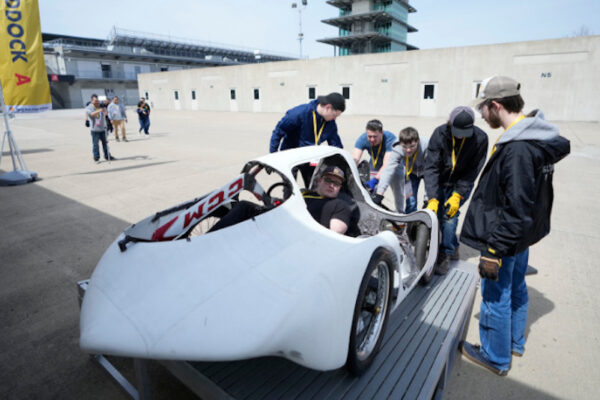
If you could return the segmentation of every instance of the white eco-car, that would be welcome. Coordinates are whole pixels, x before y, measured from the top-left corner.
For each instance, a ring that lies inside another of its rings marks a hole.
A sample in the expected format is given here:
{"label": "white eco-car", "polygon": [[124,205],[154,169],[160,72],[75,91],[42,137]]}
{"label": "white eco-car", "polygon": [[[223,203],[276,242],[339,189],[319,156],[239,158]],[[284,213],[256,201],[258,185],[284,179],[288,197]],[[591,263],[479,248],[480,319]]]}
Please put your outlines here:
{"label": "white eco-car", "polygon": [[[374,204],[360,181],[358,171],[350,155],[339,148],[320,146],[289,150],[268,155],[247,163],[240,174],[224,186],[201,197],[157,213],[127,228],[106,251],[94,271],[82,304],[80,326],[80,345],[85,352],[154,359],[222,361],[277,355],[313,369],[328,370],[346,365],[358,375],[370,365],[380,345],[389,315],[418,283],[430,281],[437,252],[438,225],[435,215],[427,209],[406,215],[391,212]],[[351,204],[353,217],[348,234],[340,235],[320,225],[309,213],[293,171],[296,166],[317,161],[314,177],[326,166],[335,165],[343,169],[347,178],[339,196]],[[223,229],[209,230],[239,200],[253,198],[260,208],[258,215]]]}

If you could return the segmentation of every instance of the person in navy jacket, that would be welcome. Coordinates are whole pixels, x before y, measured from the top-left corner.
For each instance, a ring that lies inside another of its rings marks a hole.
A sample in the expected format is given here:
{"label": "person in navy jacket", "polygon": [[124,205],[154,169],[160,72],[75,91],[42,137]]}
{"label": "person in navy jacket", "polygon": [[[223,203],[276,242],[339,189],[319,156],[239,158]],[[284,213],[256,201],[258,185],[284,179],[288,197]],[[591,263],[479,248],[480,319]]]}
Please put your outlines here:
{"label": "person in navy jacket", "polygon": [[[345,109],[345,98],[339,93],[334,92],[324,96],[320,96],[315,100],[295,107],[287,111],[283,118],[277,124],[272,134],[270,142],[270,153],[277,151],[307,146],[318,145],[325,142],[332,146],[343,148],[335,120]],[[299,167],[307,187],[312,175],[312,168],[308,165]]]}

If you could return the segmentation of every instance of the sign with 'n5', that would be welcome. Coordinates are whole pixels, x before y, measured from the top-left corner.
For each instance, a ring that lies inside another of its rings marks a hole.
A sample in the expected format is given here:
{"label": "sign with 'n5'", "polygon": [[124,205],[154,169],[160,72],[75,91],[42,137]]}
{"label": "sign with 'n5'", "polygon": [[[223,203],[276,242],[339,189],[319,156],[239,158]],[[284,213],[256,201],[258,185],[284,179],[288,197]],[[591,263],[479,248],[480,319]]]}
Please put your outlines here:
{"label": "sign with 'n5'", "polygon": [[50,92],[44,59],[40,22],[38,0],[0,0],[0,81],[4,94],[5,103],[12,112],[38,112],[48,110],[52,108]]}

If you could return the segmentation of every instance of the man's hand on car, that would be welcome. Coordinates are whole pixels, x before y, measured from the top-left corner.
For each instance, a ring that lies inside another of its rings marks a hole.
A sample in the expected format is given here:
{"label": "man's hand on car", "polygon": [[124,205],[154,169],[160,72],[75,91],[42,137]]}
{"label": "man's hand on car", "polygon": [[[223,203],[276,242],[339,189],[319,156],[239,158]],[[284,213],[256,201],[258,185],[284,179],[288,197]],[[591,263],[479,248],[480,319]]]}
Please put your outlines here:
{"label": "man's hand on car", "polygon": [[432,211],[436,214],[437,214],[439,202],[438,200],[434,198],[435,199],[430,199],[427,204],[426,208],[431,210]]}
{"label": "man's hand on car", "polygon": [[382,194],[376,194],[372,196],[372,198],[375,204],[380,205],[382,204],[382,201],[384,197]]}
{"label": "man's hand on car", "polygon": [[368,188],[369,192],[373,192],[379,181],[380,180],[375,177],[372,177],[367,183],[366,181],[366,185]]}

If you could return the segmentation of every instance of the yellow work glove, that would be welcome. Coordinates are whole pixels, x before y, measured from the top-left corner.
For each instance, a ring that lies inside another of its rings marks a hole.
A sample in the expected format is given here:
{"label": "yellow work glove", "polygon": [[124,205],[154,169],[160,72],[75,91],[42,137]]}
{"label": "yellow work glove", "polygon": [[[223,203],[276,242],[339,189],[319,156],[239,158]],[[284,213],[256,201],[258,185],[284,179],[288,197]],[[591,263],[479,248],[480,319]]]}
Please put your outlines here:
{"label": "yellow work glove", "polygon": [[456,192],[453,192],[453,193],[444,204],[447,209],[446,213],[448,217],[453,218],[456,214],[458,211],[460,204],[461,199],[462,201],[462,196]]}
{"label": "yellow work glove", "polygon": [[427,206],[426,208],[432,210],[436,215],[437,213],[439,202],[437,199],[433,198],[428,201]]}

